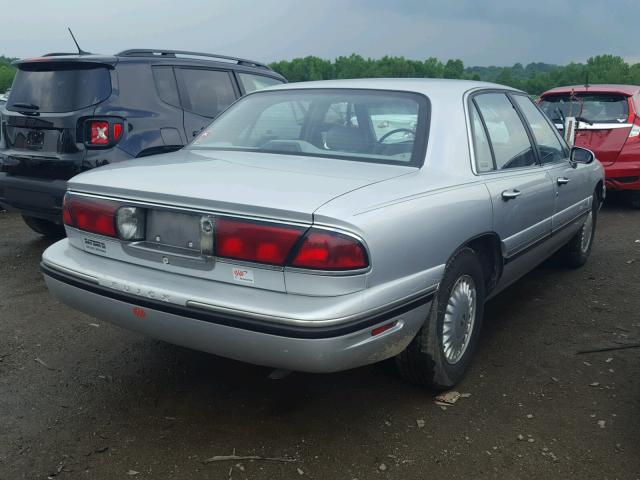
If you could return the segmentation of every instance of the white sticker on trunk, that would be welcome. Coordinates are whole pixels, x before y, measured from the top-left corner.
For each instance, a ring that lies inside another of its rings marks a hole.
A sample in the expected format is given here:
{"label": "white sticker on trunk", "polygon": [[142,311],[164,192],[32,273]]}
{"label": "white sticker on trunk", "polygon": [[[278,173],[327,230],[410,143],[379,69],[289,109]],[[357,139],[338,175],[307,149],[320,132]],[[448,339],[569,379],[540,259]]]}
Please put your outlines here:
{"label": "white sticker on trunk", "polygon": [[106,242],[85,237],[83,239],[83,244],[84,250],[93,253],[101,255],[107,255],[107,249]]}
{"label": "white sticker on trunk", "polygon": [[254,284],[254,274],[253,270],[248,269],[239,267],[232,267],[233,279],[239,283]]}

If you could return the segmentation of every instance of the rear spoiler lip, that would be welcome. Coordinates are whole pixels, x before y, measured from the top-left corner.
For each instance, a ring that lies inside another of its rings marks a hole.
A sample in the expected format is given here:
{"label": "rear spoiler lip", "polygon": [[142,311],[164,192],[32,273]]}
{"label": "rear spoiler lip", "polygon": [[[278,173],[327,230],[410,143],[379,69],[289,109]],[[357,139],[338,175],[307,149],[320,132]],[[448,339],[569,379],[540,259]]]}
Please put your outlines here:
{"label": "rear spoiler lip", "polygon": [[18,68],[25,65],[32,64],[39,64],[50,63],[54,64],[59,63],[91,63],[104,65],[112,67],[118,63],[118,58],[114,56],[90,55],[75,55],[71,54],[67,55],[46,56],[31,58],[27,58],[13,61],[12,64]]}

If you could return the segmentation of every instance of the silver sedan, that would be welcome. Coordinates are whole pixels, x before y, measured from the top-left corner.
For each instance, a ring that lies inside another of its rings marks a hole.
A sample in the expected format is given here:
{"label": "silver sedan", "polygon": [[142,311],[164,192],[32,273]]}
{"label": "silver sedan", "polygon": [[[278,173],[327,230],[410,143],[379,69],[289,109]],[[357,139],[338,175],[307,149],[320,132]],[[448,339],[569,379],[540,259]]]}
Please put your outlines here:
{"label": "silver sedan", "polygon": [[68,238],[47,248],[41,266],[50,291],[63,302],[86,313],[169,342],[247,362],[293,371],[328,372],[344,370],[394,357],[402,377],[441,391],[461,381],[476,348],[486,301],[557,251],[571,268],[585,264],[592,247],[598,210],[605,194],[602,167],[589,150],[568,147],[554,127],[525,93],[502,86],[468,81],[412,79],[375,79],[289,84],[253,93],[234,103],[187,147],[174,153],[110,165],[78,175],[69,181],[63,212]]}

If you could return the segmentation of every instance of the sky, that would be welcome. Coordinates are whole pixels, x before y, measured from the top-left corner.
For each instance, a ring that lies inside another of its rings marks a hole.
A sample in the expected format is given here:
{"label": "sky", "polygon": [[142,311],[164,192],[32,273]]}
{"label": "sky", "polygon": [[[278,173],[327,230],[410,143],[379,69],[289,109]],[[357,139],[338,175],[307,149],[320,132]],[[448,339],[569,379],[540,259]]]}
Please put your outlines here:
{"label": "sky", "polygon": [[54,51],[75,51],[66,27],[71,27],[83,50],[109,55],[130,48],[162,48],[210,52],[248,58],[268,62],[312,55],[330,59],[355,52],[366,57],[379,58],[385,55],[403,56],[414,59],[438,58],[445,61],[450,58],[461,58],[466,66],[487,65],[509,66],[517,63],[539,62],[565,64],[572,61],[583,62],[590,56],[607,53],[619,55],[631,63],[640,62],[640,52],[634,39],[639,23],[640,1],[636,0],[330,0],[185,0],[178,2],[167,0],[120,0],[98,1],[76,0],[0,0],[0,54],[11,57],[31,57]]}

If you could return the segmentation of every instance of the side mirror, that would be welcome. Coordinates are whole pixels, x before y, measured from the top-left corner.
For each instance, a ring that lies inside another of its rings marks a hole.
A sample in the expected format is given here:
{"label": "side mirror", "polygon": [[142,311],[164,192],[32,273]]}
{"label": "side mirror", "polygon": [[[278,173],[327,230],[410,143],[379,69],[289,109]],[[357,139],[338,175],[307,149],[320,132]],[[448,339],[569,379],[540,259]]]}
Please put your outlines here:
{"label": "side mirror", "polygon": [[591,150],[584,148],[575,146],[571,148],[570,156],[570,160],[572,164],[577,164],[579,163],[584,164],[588,164],[592,163],[595,159],[595,154]]}

